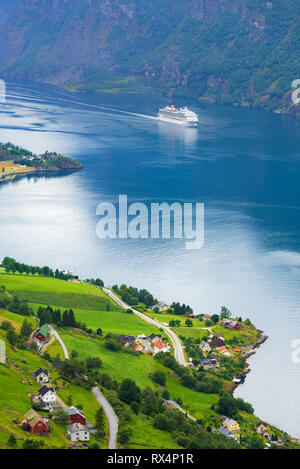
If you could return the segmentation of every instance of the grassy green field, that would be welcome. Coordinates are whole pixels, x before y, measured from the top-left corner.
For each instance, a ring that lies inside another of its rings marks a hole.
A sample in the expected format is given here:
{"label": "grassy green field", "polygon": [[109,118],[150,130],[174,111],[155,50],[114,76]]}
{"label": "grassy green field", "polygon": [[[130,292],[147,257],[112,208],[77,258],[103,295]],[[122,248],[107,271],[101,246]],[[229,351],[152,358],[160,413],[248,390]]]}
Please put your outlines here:
{"label": "grassy green field", "polygon": [[[216,401],[214,396],[194,392],[181,386],[168,369],[159,364],[153,357],[143,355],[137,356],[124,352],[114,352],[106,349],[103,343],[75,333],[64,330],[59,330],[69,350],[76,349],[79,353],[79,359],[83,359],[89,356],[99,356],[103,361],[101,372],[106,372],[119,381],[131,376],[142,389],[148,386],[158,389],[148,375],[157,369],[163,370],[167,376],[167,386],[172,398],[182,397],[186,410],[200,418],[210,412],[209,407],[211,403]],[[32,378],[32,372],[40,366],[51,369],[51,365],[33,352],[20,350],[14,351],[8,347],[8,358],[10,364],[15,363],[19,368],[0,365],[0,447],[7,447],[8,434],[14,434],[18,439],[18,448],[22,444],[21,440],[32,437],[11,421],[16,418],[21,420],[24,414],[31,406],[31,401],[28,395],[31,392],[36,392],[39,386]],[[169,434],[154,428],[145,415],[133,416],[130,425],[133,433],[131,440],[130,448],[178,448]],[[81,404],[89,422],[94,423],[98,404],[90,390],[69,383],[66,388],[57,390],[59,397],[66,403],[70,394],[72,398],[72,404],[76,406]],[[58,425],[52,423],[51,438],[43,439],[48,447],[66,447],[68,443],[66,439],[66,429]],[[107,447],[107,440],[100,440],[99,444],[101,448]],[[57,373],[52,371],[51,375],[53,379],[57,377]],[[32,385],[22,383],[22,381],[32,382]],[[0,337],[4,337],[4,332],[1,330]],[[41,438],[34,435],[34,439]]]}
{"label": "grassy green field", "polygon": [[206,337],[209,335],[209,331],[205,329],[199,329],[191,327],[187,327],[183,328],[179,327],[177,328],[172,328],[172,329],[179,337],[183,336],[187,338],[200,339],[201,339],[206,336]]}
{"label": "grassy green field", "polygon": [[[181,322],[180,326],[185,327],[185,322],[187,318],[185,315],[179,315],[167,313],[156,313],[152,311],[147,310],[145,313],[146,314],[150,317],[162,323],[167,324],[172,320],[180,320]],[[205,325],[205,321],[200,321],[199,319],[195,319],[191,318],[192,324],[193,322],[193,327],[208,327]]]}
{"label": "grassy green field", "polygon": [[59,360],[64,360],[64,355],[63,350],[60,344],[56,338],[54,341],[47,346],[46,351],[47,353],[53,357],[57,358],[58,356]]}
{"label": "grassy green field", "polygon": [[157,369],[164,371],[167,377],[167,382],[166,387],[170,393],[172,399],[181,398],[186,409],[194,416],[198,418],[211,414],[210,405],[216,402],[217,396],[211,394],[199,393],[182,386],[177,379],[172,376],[172,372],[167,368],[158,363],[152,356],[146,355],[134,355],[130,353],[122,352],[116,352],[106,349],[104,343],[96,340],[92,340],[85,336],[61,329],[60,333],[69,351],[76,350],[79,352],[79,359],[84,359],[88,357],[95,356],[100,357],[103,362],[103,366],[100,372],[106,372],[119,382],[126,378],[131,377],[142,390],[147,386],[156,389],[157,387],[148,376]]}
{"label": "grassy green field", "polygon": [[99,311],[77,310],[76,308],[75,313],[76,319],[87,324],[87,327],[96,330],[99,326],[103,331],[104,333],[111,332],[118,334],[130,334],[136,335],[144,333],[144,334],[149,335],[154,332],[156,333],[160,332],[154,327],[147,323],[133,314],[129,314],[119,311]]}
{"label": "grassy green field", "polygon": [[[32,374],[37,368],[42,367],[50,370],[52,379],[58,377],[57,372],[51,368],[51,364],[43,359],[37,354],[30,351],[18,350],[14,351],[7,345],[7,356],[9,366],[4,365],[0,365],[0,447],[7,447],[7,442],[10,434],[14,434],[19,441],[17,447],[21,447],[22,440],[29,438],[37,439],[45,442],[47,447],[66,448],[69,443],[66,437],[67,432],[65,428],[51,421],[51,434],[50,438],[43,438],[35,436],[23,431],[19,426],[13,423],[13,418],[22,421],[24,415],[31,407],[32,403],[28,394],[37,392],[40,386],[33,379]],[[96,410],[100,407],[90,391],[76,385],[70,384],[64,389],[57,389],[58,396],[65,402],[67,402],[68,396],[72,394],[73,404],[76,405],[81,404],[87,417],[90,422],[94,423]],[[107,440],[100,440],[99,444],[101,448],[107,448]],[[41,414],[48,418],[49,414],[41,412]],[[4,339],[3,331],[1,331],[0,337]],[[32,385],[23,383],[23,381],[32,383]]]}
{"label": "grassy green field", "polygon": [[34,327],[35,327],[37,323],[35,319],[32,317],[27,317],[13,313],[10,312],[3,309],[0,309],[0,323],[3,321],[10,321],[11,323],[14,327],[17,332],[19,332],[21,327],[24,320],[25,319]]}
{"label": "grassy green field", "polygon": [[[7,447],[7,441],[11,433],[19,440],[18,447],[21,447],[22,440],[28,438],[41,440],[41,437],[32,435],[24,431],[17,425],[13,422],[13,418],[22,421],[24,415],[31,407],[32,403],[28,393],[36,393],[40,386],[32,379],[32,372],[41,366],[49,368],[49,363],[42,360],[40,356],[29,351],[19,350],[13,351],[7,344],[7,355],[9,366],[4,365],[0,365],[0,447]],[[51,423],[51,437],[46,439],[42,438],[47,447],[54,447],[59,448],[67,446],[66,433],[66,429],[55,423]],[[2,331],[0,337],[4,338]]]}
{"label": "grassy green field", "polygon": [[19,298],[34,303],[51,304],[62,307],[97,310],[101,311],[106,310],[108,305],[111,310],[119,311],[120,307],[113,302],[107,295],[103,293],[101,289],[91,285],[69,282],[48,277],[30,276],[15,274],[6,274],[0,273],[0,285],[4,285],[12,294],[16,294]]}
{"label": "grassy green field", "polygon": [[[72,396],[72,405],[76,406],[80,405],[89,423],[95,424],[95,416],[96,412],[99,408],[99,405],[95,398],[90,390],[84,388],[73,384],[69,384],[65,389],[59,389],[58,393],[60,398],[66,403],[68,400],[69,396]],[[107,440],[101,439],[96,441],[102,449],[107,448],[108,444]],[[106,421],[107,433],[109,435],[108,424]],[[94,439],[91,435],[91,441],[94,442]]]}
{"label": "grassy green field", "polygon": [[[88,328],[94,331],[101,327],[104,335],[108,333],[137,335],[142,334],[161,333],[160,329],[150,325],[133,314],[126,313],[98,288],[87,284],[73,283],[46,277],[6,274],[0,268],[0,286],[4,285],[9,292],[27,301],[36,314],[39,307],[51,306],[63,310],[69,308],[74,310],[76,320],[86,324]],[[78,360],[83,360],[89,357],[100,357],[103,364],[100,372],[105,372],[119,382],[130,377],[142,390],[148,386],[159,392],[166,388],[173,400],[181,399],[183,408],[191,415],[207,424],[214,420],[218,426],[220,418],[211,408],[211,404],[217,404],[218,395],[197,392],[181,385],[180,380],[170,369],[165,367],[149,354],[134,354],[124,348],[119,351],[114,351],[106,348],[104,339],[85,333],[56,326],[70,353],[75,350],[79,353]],[[7,447],[7,441],[11,433],[18,438],[18,447],[22,446],[22,441],[26,438],[41,439],[41,437],[30,435],[12,421],[16,418],[21,421],[25,412],[31,408],[29,393],[37,392],[39,385],[33,380],[32,373],[41,366],[50,370],[53,381],[60,375],[49,362],[43,360],[38,353],[28,350],[14,350],[7,345],[8,366],[0,364],[0,448]],[[178,449],[169,433],[154,428],[150,418],[142,414],[136,415],[131,412],[132,419],[128,424],[132,431],[129,448],[137,448]],[[66,404],[72,396],[72,405],[81,406],[89,422],[95,423],[95,414],[99,406],[91,391],[75,384],[68,384],[56,390],[58,395]],[[205,322],[192,318],[193,327],[185,327],[186,317],[170,314],[157,314],[153,312],[146,312],[149,316],[167,325],[170,320],[181,320],[181,327],[172,328],[178,336],[195,339],[201,339],[209,334]],[[218,325],[212,327],[213,333],[223,333],[227,342],[237,337],[239,345],[253,344],[257,336],[257,332],[253,326],[245,326],[239,331],[231,331]],[[51,437],[42,439],[48,447],[66,448],[69,442],[66,438],[66,428],[52,422]],[[5,320],[11,321],[18,333],[25,317],[0,309],[0,323]],[[53,357],[64,359],[60,343],[55,339],[45,350]],[[163,388],[152,381],[150,375],[158,369],[166,374],[166,384]],[[253,432],[257,417],[244,415],[248,420],[242,430]],[[103,439],[98,442],[103,450],[107,446],[107,440]],[[34,327],[37,323],[35,317],[26,317]],[[0,329],[0,338],[5,340],[6,332]]]}
{"label": "grassy green field", "polygon": [[79,354],[78,359],[84,360],[85,358],[97,356],[100,357],[103,362],[103,366],[102,371],[108,373],[114,378],[120,381],[123,379],[127,378],[131,375],[135,380],[139,386],[144,387],[151,384],[148,374],[154,370],[154,359],[147,355],[137,356],[128,352],[117,352],[109,350],[105,347],[104,342],[90,339],[86,336],[68,331],[69,330],[58,330],[69,351],[76,350]]}
{"label": "grassy green field", "polygon": [[142,414],[136,415],[132,413],[131,415],[132,419],[129,426],[132,430],[132,434],[131,441],[126,447],[132,449],[178,449],[181,447],[175,443],[169,433],[160,430],[153,427],[151,422],[149,418]]}
{"label": "grassy green field", "polygon": [[225,341],[235,338],[239,339],[241,345],[248,346],[246,345],[252,344],[254,343],[258,336],[258,334],[256,330],[252,327],[242,328],[239,330],[232,330],[225,328],[221,326],[217,326],[214,330],[214,333],[219,333],[223,335],[225,339]]}
{"label": "grassy green field", "polygon": [[[143,333],[149,335],[152,333],[159,333],[163,336],[165,335],[154,326],[152,326],[133,314],[128,314],[121,311],[104,311],[80,309],[73,309],[76,320],[86,324],[86,326],[94,331],[101,327],[103,334],[111,333],[118,334],[138,335]],[[45,307],[49,304],[29,303],[29,306],[36,312],[40,306]],[[50,304],[54,309],[57,308],[57,305]]]}

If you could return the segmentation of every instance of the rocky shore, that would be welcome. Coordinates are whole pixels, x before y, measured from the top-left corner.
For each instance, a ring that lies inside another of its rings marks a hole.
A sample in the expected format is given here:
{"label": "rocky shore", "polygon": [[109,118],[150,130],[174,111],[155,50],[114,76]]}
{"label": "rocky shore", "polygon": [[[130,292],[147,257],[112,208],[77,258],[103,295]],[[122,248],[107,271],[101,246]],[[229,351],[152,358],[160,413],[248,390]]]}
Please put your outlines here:
{"label": "rocky shore", "polygon": [[[264,344],[269,337],[266,335],[264,335],[263,331],[257,330],[260,334],[259,338],[251,348],[251,349],[242,356],[246,359],[247,359],[256,353],[256,351],[260,346]],[[230,389],[230,393],[231,391],[232,395],[239,385],[243,383],[247,375],[248,374],[249,374],[251,370],[250,366],[248,362],[247,361],[244,369],[242,373],[238,375],[235,379],[240,380],[235,382],[234,383],[233,385]]]}

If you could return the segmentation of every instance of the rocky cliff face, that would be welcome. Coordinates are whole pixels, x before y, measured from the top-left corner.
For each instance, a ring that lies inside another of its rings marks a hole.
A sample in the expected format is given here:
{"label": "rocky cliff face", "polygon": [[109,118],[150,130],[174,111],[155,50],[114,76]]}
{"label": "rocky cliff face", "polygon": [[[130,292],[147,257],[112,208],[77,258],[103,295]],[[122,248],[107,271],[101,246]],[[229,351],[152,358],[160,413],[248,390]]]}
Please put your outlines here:
{"label": "rocky cliff face", "polygon": [[[0,70],[4,75],[16,78],[29,78],[69,86],[82,86],[90,88],[112,87],[134,87],[141,83],[155,87],[165,93],[189,96],[205,100],[261,107],[273,110],[289,110],[296,113],[297,106],[293,106],[290,98],[291,82],[300,76],[300,67],[298,58],[300,47],[300,3],[289,0],[171,0],[19,0],[20,5],[12,13],[0,30]],[[0,11],[6,1],[0,0]]]}

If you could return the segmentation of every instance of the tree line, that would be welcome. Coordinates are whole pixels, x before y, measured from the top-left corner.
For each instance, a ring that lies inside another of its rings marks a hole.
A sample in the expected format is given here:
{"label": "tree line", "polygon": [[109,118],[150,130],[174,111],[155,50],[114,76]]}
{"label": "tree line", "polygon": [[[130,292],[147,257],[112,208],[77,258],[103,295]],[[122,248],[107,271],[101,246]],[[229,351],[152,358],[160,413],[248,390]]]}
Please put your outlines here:
{"label": "tree line", "polygon": [[148,307],[152,307],[157,301],[152,294],[145,289],[139,289],[132,286],[128,287],[124,284],[120,285],[122,286],[114,285],[112,286],[112,290],[116,293],[127,303],[132,306],[137,305],[140,303],[144,303]]}
{"label": "tree line", "polygon": [[2,260],[2,265],[5,269],[6,273],[17,273],[29,275],[29,274],[34,275],[38,275],[48,277],[52,277],[57,279],[66,280],[73,278],[73,276],[69,274],[64,273],[57,268],[55,271],[48,266],[41,267],[28,265],[24,263],[18,263],[14,258],[6,257]]}
{"label": "tree line", "polygon": [[54,309],[49,305],[45,308],[40,306],[37,312],[37,316],[40,321],[40,327],[44,324],[52,323],[60,327],[64,326],[65,327],[72,327],[83,330],[89,333],[94,332],[90,329],[88,329],[86,324],[76,320],[74,312],[72,309],[67,309],[62,312],[58,309]]}
{"label": "tree line", "polygon": [[24,300],[20,300],[17,295],[12,296],[7,292],[6,291],[5,286],[1,286],[0,289],[0,308],[2,308],[13,313],[25,316],[30,316],[34,315],[32,308],[28,306],[27,302]]}

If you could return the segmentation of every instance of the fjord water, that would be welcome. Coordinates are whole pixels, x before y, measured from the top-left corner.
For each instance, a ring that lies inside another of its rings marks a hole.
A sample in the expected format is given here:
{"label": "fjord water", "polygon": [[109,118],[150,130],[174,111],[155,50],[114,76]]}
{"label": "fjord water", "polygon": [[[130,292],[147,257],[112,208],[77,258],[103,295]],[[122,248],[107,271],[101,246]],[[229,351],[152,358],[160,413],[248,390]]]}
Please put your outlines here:
{"label": "fjord water", "polygon": [[[10,141],[38,153],[51,149],[77,159],[84,164],[84,170],[72,174],[33,176],[0,185],[1,222],[0,239],[0,256],[9,255],[27,263],[72,269],[83,278],[100,276],[109,285],[122,282],[148,289],[165,302],[178,301],[188,303],[197,311],[205,313],[219,312],[221,305],[227,305],[237,316],[248,317],[270,337],[250,361],[252,372],[236,393],[252,403],[258,416],[300,437],[300,407],[299,403],[300,365],[292,361],[292,342],[300,336],[300,140],[299,123],[292,117],[233,107],[187,103],[200,116],[200,128],[182,128],[159,122],[152,118],[160,106],[169,103],[167,99],[152,95],[72,93],[42,85],[9,83],[6,103],[0,106],[0,138],[2,142]],[[129,202],[205,202],[205,244],[201,250],[185,250],[184,240],[99,240],[96,235],[96,206],[102,202],[117,202],[118,194],[127,194]]]}

